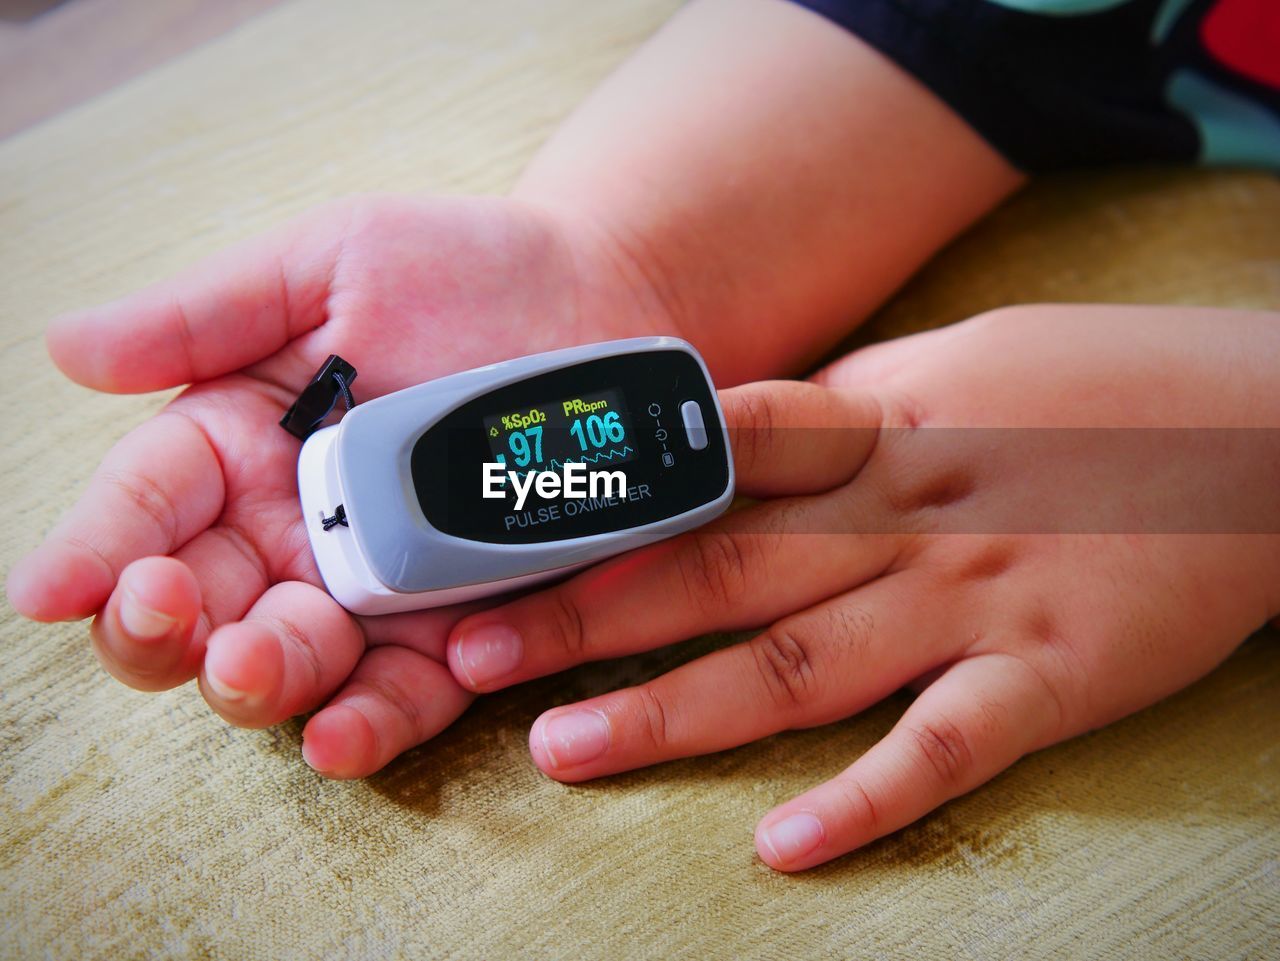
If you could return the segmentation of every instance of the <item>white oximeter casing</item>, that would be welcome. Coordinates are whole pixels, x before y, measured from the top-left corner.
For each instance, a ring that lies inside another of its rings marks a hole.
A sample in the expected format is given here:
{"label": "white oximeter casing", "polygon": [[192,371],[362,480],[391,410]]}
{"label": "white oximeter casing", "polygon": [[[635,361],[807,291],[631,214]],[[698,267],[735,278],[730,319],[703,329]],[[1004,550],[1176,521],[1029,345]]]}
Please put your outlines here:
{"label": "white oximeter casing", "polygon": [[[734,490],[733,466],[722,411],[704,362],[690,344],[672,337],[645,337],[558,350],[468,370],[375,399],[352,408],[339,423],[308,436],[300,454],[298,478],[302,512],[319,571],[331,596],[353,613],[371,615],[426,608],[462,602],[535,584],[595,561],[698,527],[728,509]],[[553,470],[573,461],[626,474],[626,497],[541,498],[532,489],[518,511],[514,491],[499,499],[484,497],[484,463],[497,462],[512,470]]]}

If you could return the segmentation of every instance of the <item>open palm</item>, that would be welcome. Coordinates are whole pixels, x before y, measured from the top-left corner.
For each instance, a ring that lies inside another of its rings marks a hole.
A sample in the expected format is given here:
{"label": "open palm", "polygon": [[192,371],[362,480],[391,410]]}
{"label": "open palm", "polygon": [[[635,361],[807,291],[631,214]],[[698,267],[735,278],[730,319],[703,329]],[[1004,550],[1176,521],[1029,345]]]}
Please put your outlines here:
{"label": "open palm", "polygon": [[9,596],[19,612],[39,620],[94,619],[93,647],[107,670],[133,688],[161,691],[196,677],[212,709],[236,725],[265,726],[327,703],[306,727],[304,753],[313,766],[335,776],[363,776],[448,725],[472,699],[442,666],[445,639],[460,610],[353,618],[323,591],[301,520],[295,483],[299,442],[276,425],[284,409],[329,353],[338,353],[358,367],[357,397],[378,396],[455,370],[567,344],[673,329],[623,249],[590,224],[504,199],[359,198],[325,206],[265,236],[234,247],[174,279],[109,305],[60,318],[49,327],[49,350],[60,368],[79,383],[108,392],[140,392],[193,384],[163,410],[119,442],[109,453],[82,497],[41,546],[10,573]]}

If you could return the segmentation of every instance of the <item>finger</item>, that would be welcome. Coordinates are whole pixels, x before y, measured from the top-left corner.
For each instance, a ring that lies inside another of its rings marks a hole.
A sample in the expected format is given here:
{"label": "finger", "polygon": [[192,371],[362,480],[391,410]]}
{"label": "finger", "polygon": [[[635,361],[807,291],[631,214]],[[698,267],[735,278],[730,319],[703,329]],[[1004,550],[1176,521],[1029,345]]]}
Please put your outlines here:
{"label": "finger", "polygon": [[43,621],[84,618],[102,608],[126,565],[141,557],[168,554],[214,521],[223,507],[224,491],[220,461],[202,429],[187,416],[168,410],[127,434],[107,455],[93,477],[86,492],[57,525],[38,549],[19,563],[10,574],[7,587],[11,602],[22,615]]}
{"label": "finger", "polygon": [[427,610],[356,618],[363,630],[370,646],[397,646],[416,651],[442,664],[446,663],[446,645],[450,631],[465,616],[484,609],[491,601],[478,601]]}
{"label": "finger", "polygon": [[807,530],[839,530],[846,513],[870,514],[863,493],[847,499],[811,498],[773,501],[736,512],[697,531],[614,558],[559,585],[463,620],[451,634],[448,657],[456,678],[472,691],[487,691],[562,670],[579,663],[648,650],[712,630],[733,630],[757,626],[855,587],[879,575],[892,564],[904,540],[900,535],[796,533]]}
{"label": "finger", "polygon": [[320,588],[299,582],[282,582],[271,587],[249,610],[244,620],[222,626],[210,635],[200,674],[200,688],[207,702],[221,717],[240,727],[266,727],[313,708],[328,698],[348,678],[365,648],[364,636],[350,615]]}
{"label": "finger", "polygon": [[246,531],[229,517],[199,534],[177,551],[174,556],[189,567],[201,588],[206,632],[241,619],[275,580],[262,551]]}
{"label": "finger", "polygon": [[[863,583],[889,567],[903,540],[897,535],[811,533],[847,530],[847,516],[874,516],[878,494],[872,488],[842,491],[842,497],[780,499],[735,513],[693,533],[616,558],[569,581],[461,622],[452,634],[448,657],[455,676],[468,690],[489,691],[588,661],[647,650],[709,630],[752,627]],[[723,392],[727,423],[737,425],[736,459],[761,491],[783,486],[821,490],[846,481],[859,469],[875,443],[877,408],[873,400],[805,384],[778,382]],[[803,426],[819,422],[846,426],[817,430]]]}
{"label": "finger", "polygon": [[432,737],[453,722],[475,698],[459,686],[443,665],[421,653],[404,648],[384,646],[371,649],[363,656],[347,684],[304,728],[302,753],[309,766],[331,778],[358,778],[374,773],[401,753]]}
{"label": "finger", "polygon": [[949,640],[930,629],[936,618],[938,600],[929,598],[930,580],[916,572],[903,572],[784,619],[750,641],[713,652],[646,683],[545,713],[533,724],[530,749],[540,769],[559,780],[575,782],[676,758],[723,750],[785,730],[825,723],[853,714],[886,696],[927,667],[950,657]]}
{"label": "finger", "polygon": [[990,654],[960,661],[920,695],[887,736],[836,778],[778,807],[763,818],[755,831],[759,857],[776,870],[796,871],[820,864],[912,823],[941,804],[984,783],[1025,754],[1057,739],[1058,711],[1056,700],[1038,675],[1024,661],[1005,654]]}
{"label": "finger", "polygon": [[136,560],[122,572],[118,586],[90,629],[91,646],[99,660],[110,674],[135,689],[153,691],[169,689],[189,680],[197,671],[204,652],[204,638],[197,633],[201,607],[201,595],[195,576],[184,564],[170,557],[152,557]]}
{"label": "finger", "polygon": [[871,395],[795,381],[758,382],[719,392],[734,459],[736,484],[740,493],[755,497],[818,493],[847,483],[864,464],[875,443],[880,420],[879,406]]}
{"label": "finger", "polygon": [[55,318],[47,331],[47,348],[58,367],[74,381],[102,391],[142,392],[182,385],[227,373],[274,353],[292,339],[324,322],[328,287],[350,215],[350,205],[327,206],[282,227],[221,252],[177,276],[109,304]]}
{"label": "finger", "polygon": [[[271,583],[258,552],[243,534],[220,523],[197,535],[170,558],[147,558],[130,565],[122,575],[102,614],[95,620],[91,634],[96,644],[113,655],[107,670],[120,681],[138,690],[158,690],[177,686],[194,678],[200,669],[207,639],[214,628],[241,619]],[[148,598],[147,613],[133,619],[111,613],[126,607],[131,593]],[[182,606],[182,590],[173,581],[180,577],[191,580],[196,601],[195,609]],[[158,641],[148,634],[150,622],[158,625],[166,621],[173,622],[173,630]],[[179,658],[168,646],[187,652]]]}

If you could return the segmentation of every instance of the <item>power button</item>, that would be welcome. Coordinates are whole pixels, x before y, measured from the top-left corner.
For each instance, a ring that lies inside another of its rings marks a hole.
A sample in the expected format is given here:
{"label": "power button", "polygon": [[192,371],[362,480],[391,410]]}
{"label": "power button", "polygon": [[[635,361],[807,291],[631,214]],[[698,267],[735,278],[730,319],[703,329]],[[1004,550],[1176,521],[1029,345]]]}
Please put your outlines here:
{"label": "power button", "polygon": [[708,443],[707,433],[701,409],[697,401],[685,401],[679,409],[689,445],[692,450],[701,450],[707,447]]}

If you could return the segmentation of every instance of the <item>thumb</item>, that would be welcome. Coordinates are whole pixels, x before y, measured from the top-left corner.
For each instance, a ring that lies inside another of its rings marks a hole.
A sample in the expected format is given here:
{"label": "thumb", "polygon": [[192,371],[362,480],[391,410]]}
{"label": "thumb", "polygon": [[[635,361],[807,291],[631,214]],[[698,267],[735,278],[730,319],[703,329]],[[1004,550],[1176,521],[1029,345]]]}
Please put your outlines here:
{"label": "thumb", "polygon": [[222,375],[264,358],[323,322],[330,281],[351,217],[351,203],[329,204],[270,232],[228,248],[176,276],[108,304],[67,314],[53,320],[46,333],[48,351],[56,364],[72,381],[106,392],[131,393],[165,389]]}
{"label": "thumb", "polygon": [[871,394],[797,381],[762,381],[719,391],[719,395],[732,448],[738,492],[754,498],[816,493],[829,490],[848,482],[863,466],[875,444],[882,417],[879,404]]}

